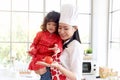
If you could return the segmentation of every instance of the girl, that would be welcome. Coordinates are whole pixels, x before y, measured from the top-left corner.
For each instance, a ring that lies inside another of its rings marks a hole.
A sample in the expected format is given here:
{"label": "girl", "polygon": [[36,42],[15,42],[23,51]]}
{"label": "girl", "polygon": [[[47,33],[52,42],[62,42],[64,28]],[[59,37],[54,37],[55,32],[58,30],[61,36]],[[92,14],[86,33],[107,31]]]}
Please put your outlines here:
{"label": "girl", "polygon": [[[57,29],[58,31],[58,23],[60,15],[60,13],[54,11],[50,12],[49,12],[44,19],[44,21],[41,27],[42,31],[38,32],[35,37],[33,42],[30,47],[30,50],[28,52],[30,56],[31,54],[32,58],[32,59],[29,65],[29,69],[32,70],[36,71],[34,72],[41,75],[41,79],[39,80],[51,80],[51,75],[50,70],[47,66],[47,68],[44,66],[36,64],[37,61],[43,61],[46,55],[47,56],[51,56],[55,54],[55,53],[59,53],[56,55],[60,55],[60,53],[62,50],[62,41],[58,34]],[[57,47],[60,48],[56,51],[50,50],[48,49],[53,47]],[[55,56],[57,57],[54,56],[55,58],[58,57],[60,56]]]}
{"label": "girl", "polygon": [[[56,77],[57,76],[59,77],[56,79],[52,79],[55,80],[81,80],[82,78],[82,67],[83,55],[84,51],[80,43],[81,43],[79,36],[78,29],[78,12],[76,7],[69,4],[64,4],[61,9],[61,14],[59,24],[58,32],[60,36],[64,43],[63,46],[64,49],[60,57],[60,60],[61,64],[57,62],[54,62],[50,65],[46,63],[42,62],[37,62],[37,64],[45,65],[48,66],[56,68],[65,76],[64,79],[61,79],[61,75],[60,77],[58,73],[56,73]],[[56,50],[53,48],[55,47],[51,48],[52,50]]]}

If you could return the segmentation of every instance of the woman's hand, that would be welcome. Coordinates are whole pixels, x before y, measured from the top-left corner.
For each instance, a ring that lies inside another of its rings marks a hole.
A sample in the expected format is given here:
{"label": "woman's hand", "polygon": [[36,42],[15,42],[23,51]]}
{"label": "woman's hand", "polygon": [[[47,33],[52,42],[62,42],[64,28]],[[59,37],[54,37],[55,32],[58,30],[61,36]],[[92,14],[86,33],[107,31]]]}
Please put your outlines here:
{"label": "woman's hand", "polygon": [[60,66],[61,65],[57,63],[59,62],[55,62],[55,61],[49,66],[54,67],[58,69]]}
{"label": "woman's hand", "polygon": [[42,65],[48,67],[52,67],[59,68],[60,66],[61,65],[56,62],[54,62],[50,64],[47,63],[42,61],[37,61],[36,65],[37,64]]}
{"label": "woman's hand", "polygon": [[55,43],[53,48],[48,48],[48,50],[53,50],[55,54],[56,53],[59,53],[60,52],[60,48],[59,50],[57,43],[56,45]]}
{"label": "woman's hand", "polygon": [[37,61],[36,64],[41,65],[48,67],[52,66],[50,65],[52,64],[49,64],[43,61]]}

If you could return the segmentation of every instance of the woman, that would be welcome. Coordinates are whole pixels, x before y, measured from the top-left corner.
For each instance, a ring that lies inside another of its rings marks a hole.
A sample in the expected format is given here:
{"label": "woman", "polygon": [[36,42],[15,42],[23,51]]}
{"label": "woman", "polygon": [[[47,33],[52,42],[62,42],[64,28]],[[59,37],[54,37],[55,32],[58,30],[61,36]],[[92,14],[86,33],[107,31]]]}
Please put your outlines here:
{"label": "woman", "polygon": [[[81,80],[82,78],[82,68],[83,54],[84,52],[82,48],[80,43],[81,43],[78,32],[78,15],[77,8],[69,4],[66,4],[62,6],[61,10],[61,14],[59,24],[58,32],[60,36],[64,43],[63,45],[63,49],[64,49],[60,57],[60,60],[61,64],[57,63],[59,62],[54,62],[50,65],[43,62],[43,63],[41,62],[36,63],[38,64],[42,64],[48,66],[57,68],[66,78],[62,79],[55,79],[58,80]],[[57,50],[54,48],[52,48],[52,50]],[[55,80],[54,78],[53,80]],[[56,74],[57,76],[57,73]]]}

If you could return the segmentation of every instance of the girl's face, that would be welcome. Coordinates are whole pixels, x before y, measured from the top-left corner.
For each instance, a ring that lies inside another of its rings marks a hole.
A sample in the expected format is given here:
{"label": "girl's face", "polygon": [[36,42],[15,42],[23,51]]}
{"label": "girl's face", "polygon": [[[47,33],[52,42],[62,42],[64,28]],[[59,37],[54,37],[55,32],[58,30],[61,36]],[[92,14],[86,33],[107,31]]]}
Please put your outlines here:
{"label": "girl's face", "polygon": [[58,32],[62,40],[65,41],[71,38],[73,35],[76,29],[73,27],[67,24],[63,23],[59,23],[59,25]]}
{"label": "girl's face", "polygon": [[47,29],[50,33],[54,33],[56,30],[57,24],[54,22],[47,22],[46,26],[48,27],[46,27]]}

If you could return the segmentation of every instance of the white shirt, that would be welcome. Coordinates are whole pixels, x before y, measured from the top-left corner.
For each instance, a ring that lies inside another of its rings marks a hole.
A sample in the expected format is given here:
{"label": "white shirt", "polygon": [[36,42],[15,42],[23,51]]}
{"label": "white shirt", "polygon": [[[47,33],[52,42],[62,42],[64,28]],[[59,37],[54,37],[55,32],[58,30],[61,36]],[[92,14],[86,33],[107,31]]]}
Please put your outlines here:
{"label": "white shirt", "polygon": [[76,40],[74,40],[67,45],[67,48],[64,49],[60,57],[60,60],[63,66],[67,69],[75,73],[76,75],[76,80],[81,80],[82,78],[82,69],[83,55],[84,52],[82,46],[81,48],[81,44]]}

